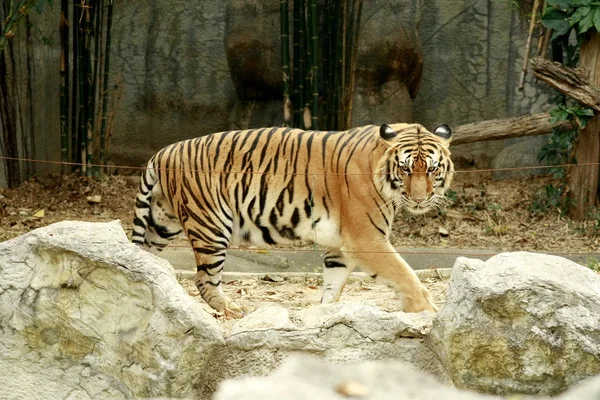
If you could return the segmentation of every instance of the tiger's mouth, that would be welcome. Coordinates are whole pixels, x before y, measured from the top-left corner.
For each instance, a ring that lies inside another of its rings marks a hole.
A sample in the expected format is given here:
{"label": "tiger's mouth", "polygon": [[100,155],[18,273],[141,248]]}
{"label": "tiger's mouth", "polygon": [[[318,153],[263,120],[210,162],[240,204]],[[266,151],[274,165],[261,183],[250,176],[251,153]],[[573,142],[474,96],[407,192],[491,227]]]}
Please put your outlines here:
{"label": "tiger's mouth", "polygon": [[432,210],[442,210],[446,208],[451,202],[448,198],[442,195],[434,194],[422,201],[415,201],[414,199],[408,198],[405,199],[404,204],[405,209],[411,213],[417,215],[424,214]]}

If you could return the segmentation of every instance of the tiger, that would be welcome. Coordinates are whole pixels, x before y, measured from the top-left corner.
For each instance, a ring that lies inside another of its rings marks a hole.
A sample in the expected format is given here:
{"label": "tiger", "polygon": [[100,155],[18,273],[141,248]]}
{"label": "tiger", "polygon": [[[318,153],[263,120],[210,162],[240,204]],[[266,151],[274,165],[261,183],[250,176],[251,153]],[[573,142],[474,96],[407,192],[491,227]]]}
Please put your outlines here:
{"label": "tiger", "polygon": [[224,293],[222,287],[223,266],[227,250],[232,244],[268,245],[312,242],[324,248],[322,304],[337,302],[351,273],[358,266],[378,281],[394,288],[404,312],[436,311],[431,295],[413,270],[390,243],[390,235],[395,215],[403,209],[414,215],[445,208],[449,202],[445,194],[451,183],[454,169],[449,150],[452,132],[448,125],[440,124],[431,132],[419,124],[398,123],[358,127],[345,131],[308,131],[286,127],[225,131],[178,142],[163,148],[150,158],[142,175],[135,201],[132,242],[156,254],[183,231],[193,248],[197,270],[195,284],[203,300],[215,310],[236,317],[243,317],[244,311]]}

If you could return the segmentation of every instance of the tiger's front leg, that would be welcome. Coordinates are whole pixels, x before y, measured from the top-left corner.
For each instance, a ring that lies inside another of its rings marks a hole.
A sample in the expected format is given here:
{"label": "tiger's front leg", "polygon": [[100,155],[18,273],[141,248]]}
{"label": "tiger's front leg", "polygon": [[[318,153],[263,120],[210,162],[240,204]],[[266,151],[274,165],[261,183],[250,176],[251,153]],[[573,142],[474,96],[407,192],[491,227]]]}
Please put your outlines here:
{"label": "tiger's front leg", "polygon": [[242,309],[226,296],[223,291],[222,286],[223,265],[226,257],[226,248],[219,248],[203,245],[198,241],[192,241],[197,267],[197,272],[195,284],[199,291],[202,298],[209,306],[218,311],[224,313],[226,317],[241,318],[244,316]]}
{"label": "tiger's front leg", "polygon": [[327,252],[324,257],[323,280],[323,294],[321,300],[321,304],[327,304],[339,301],[343,289],[350,275],[353,271],[356,265],[352,259],[345,257],[343,253],[337,252]]}
{"label": "tiger's front leg", "polygon": [[419,312],[423,311],[436,312],[437,309],[432,300],[429,291],[420,281],[415,272],[387,240],[368,240],[361,239],[348,242],[341,250],[347,257],[351,259],[375,279],[393,288],[402,300],[404,312]]}

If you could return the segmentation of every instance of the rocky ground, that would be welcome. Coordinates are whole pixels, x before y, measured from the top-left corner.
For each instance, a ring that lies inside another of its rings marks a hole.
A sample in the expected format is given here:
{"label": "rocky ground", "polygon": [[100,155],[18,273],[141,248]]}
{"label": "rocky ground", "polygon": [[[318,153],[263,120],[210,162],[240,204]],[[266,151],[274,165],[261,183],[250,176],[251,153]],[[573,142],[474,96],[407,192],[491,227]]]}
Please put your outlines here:
{"label": "rocky ground", "polygon": [[[282,306],[291,311],[304,309],[320,303],[322,279],[311,276],[303,278],[286,278],[280,281],[273,281],[269,279],[256,279],[236,280],[225,282],[224,291],[243,310],[246,315],[257,309],[270,304]],[[359,301],[369,303],[389,312],[401,311],[401,304],[392,289],[369,278],[361,279],[351,277],[345,287],[340,301]],[[234,323],[224,315],[213,310],[201,299],[193,281],[189,279],[179,279],[180,283],[191,296],[195,297],[205,310],[215,316],[227,328]],[[445,300],[445,292],[449,280],[441,278],[425,278],[424,283],[431,293],[436,306],[441,307]]]}

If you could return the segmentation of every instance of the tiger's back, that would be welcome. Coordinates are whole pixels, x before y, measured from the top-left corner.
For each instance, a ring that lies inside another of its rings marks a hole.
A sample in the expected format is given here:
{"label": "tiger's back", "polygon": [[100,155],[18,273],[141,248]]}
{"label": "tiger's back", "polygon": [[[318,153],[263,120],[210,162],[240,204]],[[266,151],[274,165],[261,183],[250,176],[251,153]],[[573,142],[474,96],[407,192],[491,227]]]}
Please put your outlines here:
{"label": "tiger's back", "polygon": [[[403,205],[398,187],[399,172],[390,166],[390,160],[398,164],[401,156],[394,148],[401,138],[385,138],[383,127],[367,126],[344,132],[321,132],[284,128],[268,128],[252,130],[223,132],[176,143],[161,150],[149,161],[136,201],[133,242],[160,250],[183,229],[195,250],[198,272],[197,286],[207,302],[216,309],[232,309],[232,303],[222,294],[220,280],[226,249],[231,243],[276,244],[311,241],[331,249],[325,258],[325,272],[330,271],[330,296],[325,286],[324,302],[337,300],[347,276],[357,263],[368,270],[369,260],[357,253],[348,255],[358,247],[390,250],[388,237],[395,212]],[[441,148],[439,138],[423,129],[420,147],[432,146]],[[395,130],[418,130],[420,135],[421,126],[398,124]],[[395,281],[397,273],[385,273],[383,279]],[[407,279],[416,285],[414,273],[410,270]],[[447,148],[439,154],[450,163]],[[387,263],[398,264],[398,259],[391,258]],[[419,307],[428,308],[427,301]]]}

